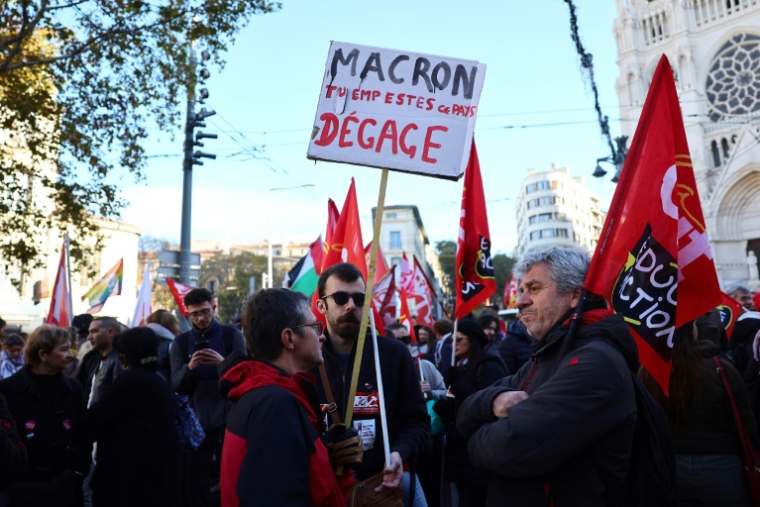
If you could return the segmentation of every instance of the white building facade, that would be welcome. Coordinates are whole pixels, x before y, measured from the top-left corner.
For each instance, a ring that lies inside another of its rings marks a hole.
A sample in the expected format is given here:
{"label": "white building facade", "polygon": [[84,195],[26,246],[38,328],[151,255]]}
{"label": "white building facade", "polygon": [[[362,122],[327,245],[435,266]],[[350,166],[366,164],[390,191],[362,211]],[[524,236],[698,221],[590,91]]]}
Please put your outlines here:
{"label": "white building facade", "polygon": [[632,138],[655,69],[662,54],[668,55],[675,76],[692,160],[717,272],[722,285],[749,281],[747,254],[751,250],[760,255],[760,0],[617,0],[618,16],[613,27],[617,43],[620,74],[616,86],[621,106],[621,133]]}
{"label": "white building facade", "polygon": [[580,246],[593,253],[604,222],[604,214],[601,209],[599,198],[585,186],[582,178],[571,176],[568,167],[560,168],[555,163],[551,171],[539,171],[529,169],[522,185],[516,209],[517,219],[518,242],[515,251],[515,257],[519,259],[528,251],[556,246]]}

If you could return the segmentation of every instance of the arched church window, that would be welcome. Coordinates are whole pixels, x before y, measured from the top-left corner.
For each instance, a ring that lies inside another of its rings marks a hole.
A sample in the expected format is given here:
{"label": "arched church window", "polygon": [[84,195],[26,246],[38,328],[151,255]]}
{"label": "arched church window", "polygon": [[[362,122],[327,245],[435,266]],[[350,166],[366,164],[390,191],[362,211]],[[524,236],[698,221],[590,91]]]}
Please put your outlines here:
{"label": "arched church window", "polygon": [[717,122],[725,116],[745,115],[760,111],[760,37],[749,34],[739,34],[734,36],[720,48],[713,59],[706,82],[706,92],[711,111],[710,116],[712,121]]}
{"label": "arched church window", "polygon": [[713,159],[714,167],[720,167],[721,163],[721,159],[720,154],[718,147],[718,145],[716,141],[712,141],[711,144],[711,151]]}

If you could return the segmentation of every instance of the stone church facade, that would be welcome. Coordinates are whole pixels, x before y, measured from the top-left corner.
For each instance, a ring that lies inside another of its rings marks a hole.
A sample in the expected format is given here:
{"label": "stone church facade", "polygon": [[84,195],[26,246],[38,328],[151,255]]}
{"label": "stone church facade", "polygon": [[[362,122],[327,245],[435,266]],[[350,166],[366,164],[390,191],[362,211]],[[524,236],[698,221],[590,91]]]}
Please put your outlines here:
{"label": "stone church facade", "polygon": [[747,259],[749,250],[760,256],[760,0],[616,0],[618,14],[614,27],[618,50],[619,75],[616,86],[620,104],[622,133],[632,139],[655,68],[662,54],[666,54],[674,71],[698,187],[715,263],[722,286],[734,283],[759,283],[751,279]]}

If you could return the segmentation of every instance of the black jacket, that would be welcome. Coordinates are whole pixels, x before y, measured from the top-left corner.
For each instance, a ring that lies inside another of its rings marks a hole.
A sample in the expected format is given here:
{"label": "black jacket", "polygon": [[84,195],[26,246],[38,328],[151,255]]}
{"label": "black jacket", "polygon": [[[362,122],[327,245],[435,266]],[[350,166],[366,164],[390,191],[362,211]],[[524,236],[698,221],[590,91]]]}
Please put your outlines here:
{"label": "black jacket", "polygon": [[60,373],[55,376],[55,395],[53,407],[45,406],[32,379],[30,367],[27,365],[13,376],[0,381],[0,392],[7,400],[9,409],[15,421],[22,440],[27,449],[28,461],[26,472],[21,479],[27,482],[48,481],[68,469],[85,474],[89,472],[91,457],[91,443],[86,436],[82,422],[85,411],[85,402],[83,390],[77,381],[65,377]]}
{"label": "black jacket", "polygon": [[177,336],[170,347],[171,367],[171,386],[177,393],[189,396],[191,405],[195,411],[203,429],[207,432],[223,427],[226,412],[230,409],[231,404],[225,401],[218,389],[219,374],[216,368],[211,365],[203,365],[190,372],[187,365],[191,356],[196,350],[196,344],[201,341],[208,341],[209,347],[225,357],[233,353],[246,354],[245,339],[240,331],[233,327],[224,325],[214,320],[208,328],[200,330],[195,327],[191,330]]}
{"label": "black jacket", "polygon": [[[410,352],[399,340],[378,337],[378,346],[385,399],[386,416],[389,427],[390,452],[398,452],[404,462],[408,462],[417,456],[426,445],[430,434],[430,421]],[[374,426],[375,442],[371,443],[367,441],[365,432],[365,450],[362,464],[354,469],[359,480],[384,470],[384,456],[381,427],[377,399],[377,384],[372,341],[368,334],[364,347],[358,379],[355,408],[352,423],[355,427],[367,422],[365,430]],[[331,387],[342,420],[344,421],[356,348],[355,342],[345,372],[333,349],[329,335],[325,332],[327,338],[323,347],[324,362]],[[311,372],[317,377],[317,391],[321,403],[328,403],[319,372],[317,368]]]}
{"label": "black jacket", "polygon": [[469,438],[458,431],[456,421],[457,415],[462,404],[468,397],[483,389],[488,387],[507,376],[507,370],[500,356],[492,349],[487,349],[481,355],[477,364],[477,374],[474,380],[467,378],[464,366],[449,370],[446,380],[455,398],[444,398],[436,403],[434,410],[448,419],[450,423],[447,429],[447,439],[445,449],[445,466],[446,476],[448,480],[473,487],[486,487],[487,481],[487,472],[474,466],[469,458],[468,447]]}
{"label": "black jacket", "polygon": [[499,342],[497,346],[498,351],[504,361],[509,373],[513,374],[519,370],[524,364],[530,360],[533,353],[532,346],[535,341],[527,332],[524,326],[519,320],[515,320],[509,327],[505,339]]}
{"label": "black jacket", "polygon": [[141,369],[123,371],[99,401],[91,406],[85,418],[86,426],[94,431],[98,442],[97,461],[92,483],[94,506],[171,506],[176,504],[178,459],[179,455],[176,430],[174,426],[173,403],[170,390],[165,380],[155,372]]}
{"label": "black jacket", "polygon": [[[735,424],[733,412],[722,381],[716,370],[712,357],[719,354],[719,349],[711,344],[700,341],[700,348],[703,356],[699,363],[702,374],[702,389],[701,394],[692,412],[684,419],[680,425],[672,430],[674,450],[677,454],[721,454],[734,453],[741,456],[742,450]],[[755,448],[760,448],[758,437],[758,429],[748,399],[744,384],[738,371],[726,360],[721,358],[721,363],[734,395],[741,417]]]}
{"label": "black jacket", "polygon": [[[560,354],[568,329],[564,323],[558,323],[539,344],[533,359],[515,374],[468,398],[460,409],[457,424],[464,434],[470,436],[469,453],[474,465],[488,470],[492,475],[489,481],[489,505],[497,505],[546,506],[551,496],[556,507],[571,506],[621,505],[627,493],[626,478],[629,466],[636,415],[636,404],[631,375],[639,366],[636,346],[621,315],[610,316],[594,322],[593,316],[607,315],[602,309],[584,313],[586,324],[578,328],[574,341],[565,355]],[[491,410],[494,397],[509,389],[527,391],[529,398],[511,407],[506,418],[497,419]]]}

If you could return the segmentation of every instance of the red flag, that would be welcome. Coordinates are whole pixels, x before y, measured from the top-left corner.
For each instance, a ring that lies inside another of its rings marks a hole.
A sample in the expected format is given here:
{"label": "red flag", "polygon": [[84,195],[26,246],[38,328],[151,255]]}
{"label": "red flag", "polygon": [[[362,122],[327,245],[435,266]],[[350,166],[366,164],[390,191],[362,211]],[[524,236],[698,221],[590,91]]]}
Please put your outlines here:
{"label": "red flag", "polygon": [[417,343],[416,335],[414,331],[414,327],[408,305],[407,299],[400,293],[401,299],[401,305],[400,303],[401,310],[399,318],[399,322],[407,328],[412,343]]}
{"label": "red flag", "polygon": [[517,297],[518,293],[518,283],[514,277],[514,273],[512,273],[509,283],[505,284],[505,296],[503,301],[505,308],[516,308]]}
{"label": "red flag", "polygon": [[426,326],[433,330],[434,325],[433,306],[433,297],[434,291],[424,271],[417,258],[414,256],[414,294],[416,318],[415,319],[416,324]]}
{"label": "red flag", "polygon": [[455,318],[463,318],[495,292],[496,288],[491,253],[491,244],[480,167],[474,139],[473,139],[469,162],[465,173],[456,258],[456,297]]}
{"label": "red flag", "polygon": [[63,327],[67,327],[71,326],[71,316],[72,312],[69,301],[69,294],[68,279],[66,267],[66,242],[64,242],[61,250],[60,259],[48,313],[45,323],[51,325]]}
{"label": "red flag", "polygon": [[413,269],[407,258],[405,251],[403,255],[401,267],[401,275],[399,287],[400,292],[403,297],[410,298],[414,298],[414,274]]}
{"label": "red flag", "polygon": [[755,294],[753,298],[755,309],[755,311],[760,311],[760,292],[759,292]]}
{"label": "red flag", "polygon": [[374,286],[372,300],[373,308],[377,309],[380,320],[384,326],[397,322],[396,317],[397,312],[396,303],[395,264],[385,276],[378,281]]}
{"label": "red flag", "polygon": [[667,393],[671,366],[672,348],[680,337],[676,330],[720,304],[720,292],[696,185],[672,71],[667,58],[663,55],[656,70],[596,251],[586,278],[585,288],[610,300],[615,311],[624,315],[638,346],[640,362]]}
{"label": "red flag", "polygon": [[[376,282],[385,276],[388,271],[388,267],[381,249],[380,245],[378,245],[378,255],[377,259],[376,266],[375,278]],[[370,241],[365,248],[365,257],[367,266],[371,265],[370,264],[370,258],[372,245],[372,241]]]}
{"label": "red flag", "polygon": [[366,282],[367,278],[367,267],[364,252],[364,245],[362,239],[361,228],[354,179],[352,178],[350,187],[343,207],[341,211],[331,240],[326,241],[329,245],[323,264],[323,270],[335,264],[346,262],[353,264],[361,271]]}
{"label": "red flag", "polygon": [[188,311],[184,303],[184,298],[188,292],[189,292],[194,288],[189,286],[176,282],[172,279],[166,278],[166,282],[170,290],[173,295],[175,301],[183,316],[187,317]]}
{"label": "red flag", "polygon": [[[323,250],[320,256],[320,268],[317,274],[320,274],[329,267],[326,263],[328,253],[333,240],[334,232],[340,215],[334,201],[328,198],[328,218],[325,237],[323,244]],[[315,290],[311,300],[311,308],[314,315],[321,323],[326,324],[326,319],[324,315],[318,311],[316,303],[319,297],[318,290]],[[316,269],[316,259],[315,261],[315,271]]]}
{"label": "red flag", "polygon": [[328,199],[328,219],[324,243],[323,244],[323,252],[324,254],[321,258],[321,267],[319,273],[320,273],[330,266],[325,264],[330,247],[332,245],[334,233],[339,219],[340,214],[335,203],[332,199]]}
{"label": "red flag", "polygon": [[743,306],[725,293],[721,292],[721,303],[717,308],[720,313],[721,320],[729,340],[731,339],[734,326],[738,318],[741,314],[743,310]]}
{"label": "red flag", "polygon": [[386,334],[385,327],[382,318],[375,305],[373,300],[371,305],[371,309],[373,313],[376,332],[378,336],[385,336]]}

